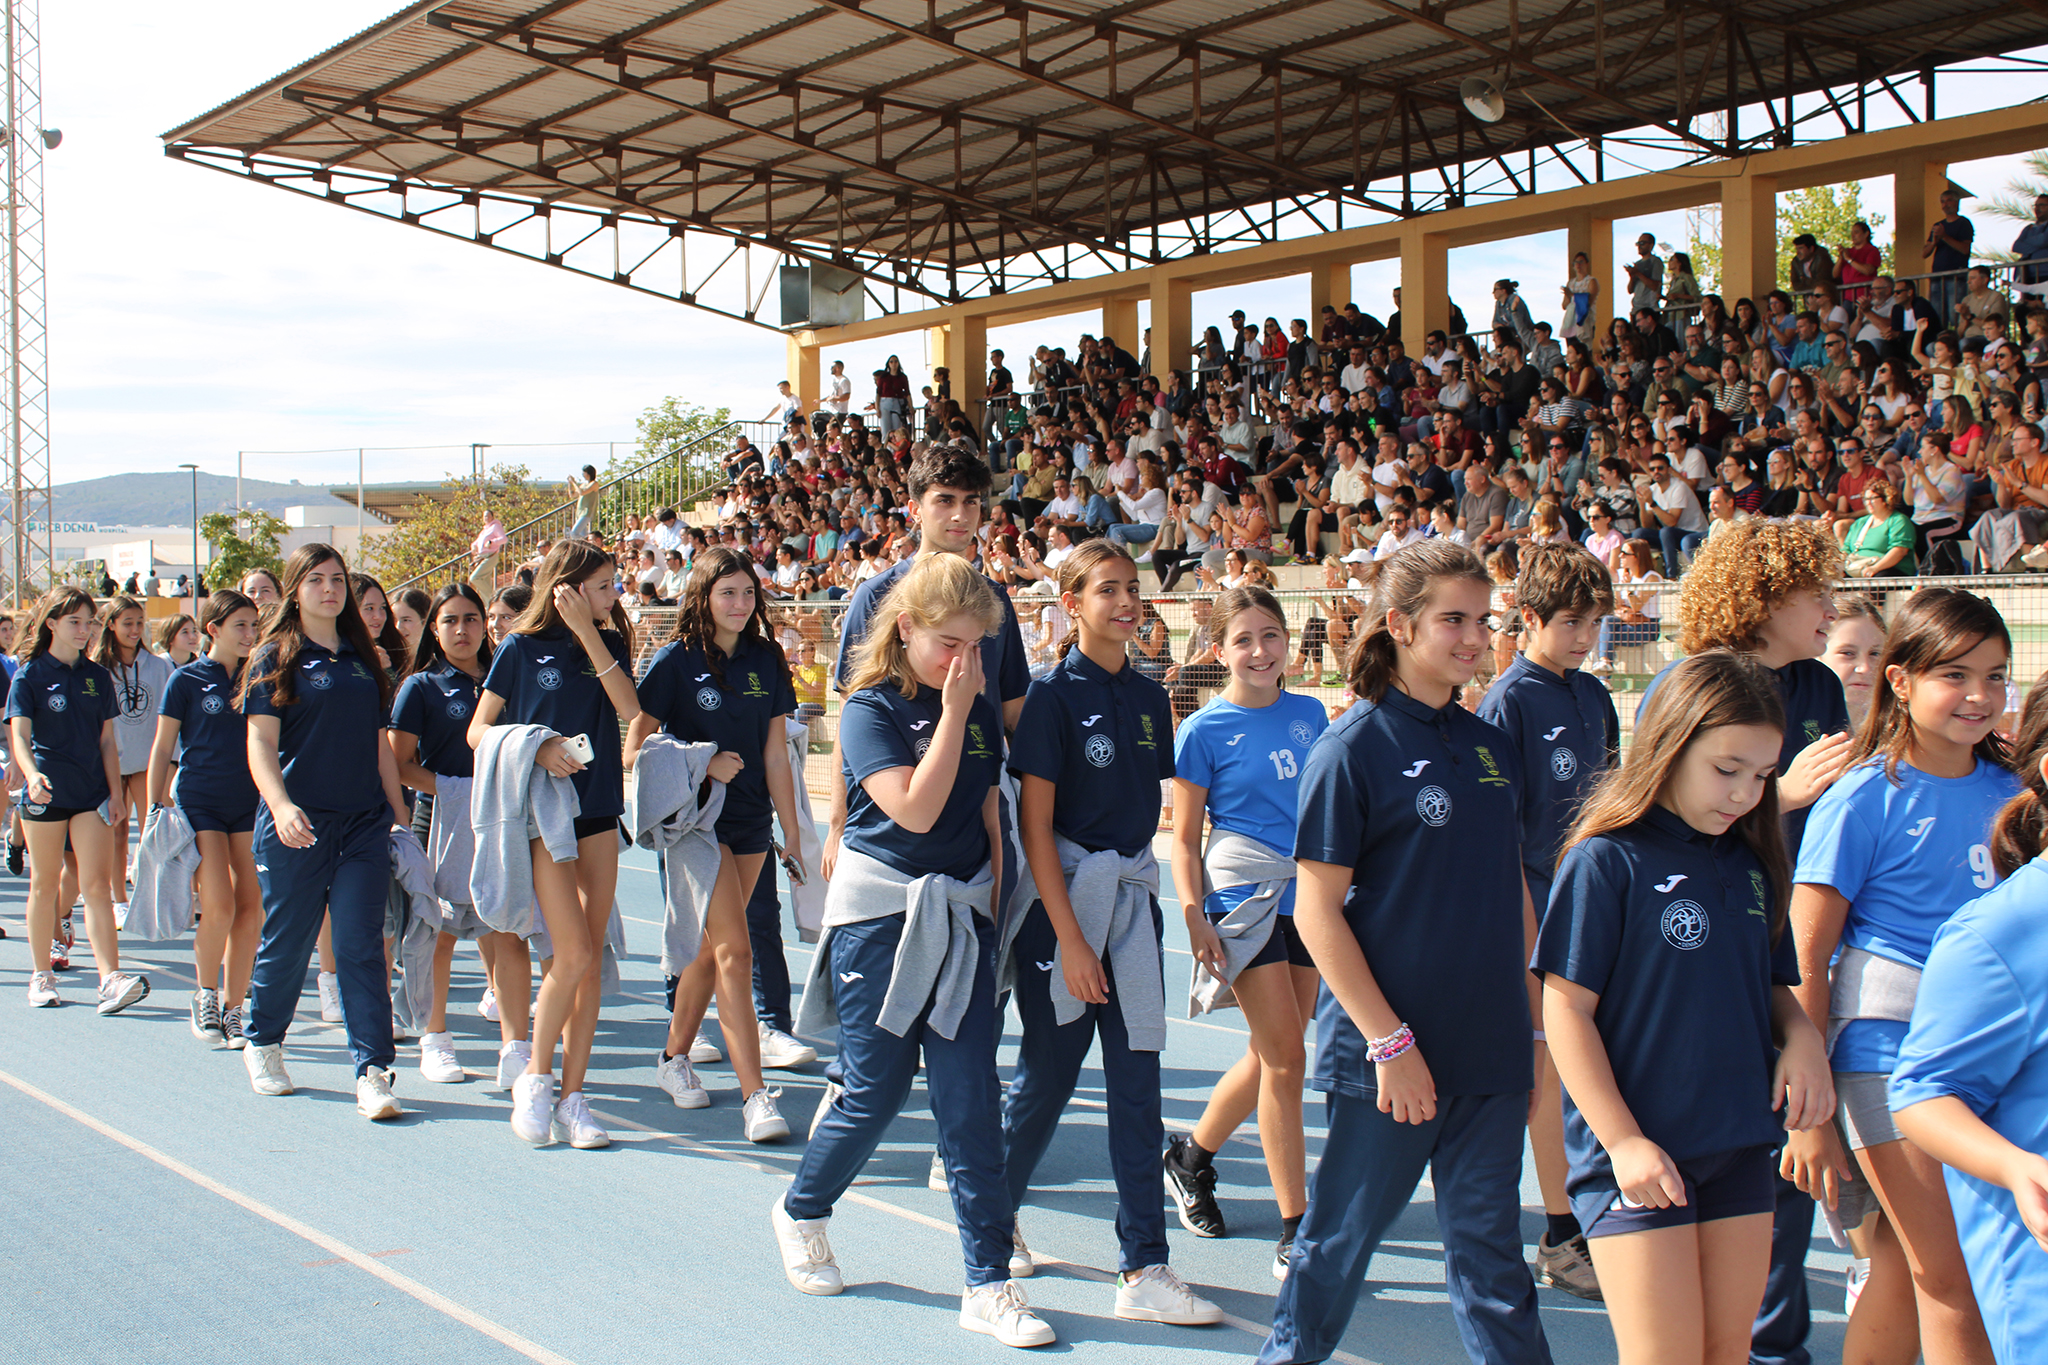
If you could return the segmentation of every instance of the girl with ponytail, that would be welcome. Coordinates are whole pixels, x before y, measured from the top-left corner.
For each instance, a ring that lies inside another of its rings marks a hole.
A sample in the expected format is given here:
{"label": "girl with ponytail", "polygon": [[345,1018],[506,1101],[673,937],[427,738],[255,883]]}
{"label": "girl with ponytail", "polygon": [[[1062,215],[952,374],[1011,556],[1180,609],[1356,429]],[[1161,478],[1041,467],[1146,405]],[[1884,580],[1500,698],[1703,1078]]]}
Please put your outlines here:
{"label": "girl with ponytail", "polygon": [[[1173,729],[1166,691],[1131,666],[1126,653],[1141,618],[1138,568],[1121,545],[1090,538],[1059,565],[1060,605],[1072,621],[1055,666],[1027,692],[1010,757],[1021,783],[1019,831],[1037,894],[1015,931],[1016,1003],[1022,1026],[1018,1066],[1003,1109],[1011,1204],[1020,1205],[1074,1089],[1084,1059],[1099,1036],[1110,1105],[1107,1128],[1112,1172],[1117,1185],[1119,1250],[1115,1312],[1118,1317],[1183,1325],[1217,1322],[1222,1310],[1191,1292],[1169,1266],[1165,1221],[1159,1198],[1160,1154],[1164,1145],[1159,1054],[1166,1039],[1157,864],[1151,851],[1161,803],[1161,781],[1174,776]],[[1011,1273],[1028,1273],[1033,1263],[1018,1233]]]}
{"label": "girl with ponytail", "polygon": [[1998,812],[1989,838],[1993,869],[2006,880],[1960,908],[1936,933],[1924,967],[1910,1025],[1887,1089],[1894,1120],[1911,1144],[1945,1167],[1946,1194],[1992,1358],[2002,1361],[2037,1360],[2048,1330],[2048,1156],[2048,1016],[2048,864],[2041,855],[2048,842],[2048,686],[2036,683],[2025,703],[2016,746],[2022,790]]}
{"label": "girl with ponytail", "polygon": [[1527,969],[1534,933],[1519,840],[1522,775],[1513,740],[1456,703],[1489,647],[1490,578],[1469,548],[1437,538],[1416,543],[1370,565],[1370,599],[1351,658],[1351,686],[1360,700],[1316,740],[1302,769],[1296,839],[1296,927],[1323,979],[1320,1035],[1309,1084],[1328,1095],[1328,1137],[1261,1360],[1266,1365],[1329,1359],[1341,1341],[1373,1252],[1427,1169],[1432,1169],[1459,1331],[1476,1358],[1531,1365],[1551,1359],[1537,1316],[1535,1284],[1522,1255],[1519,1184],[1525,1120],[1534,1079],[1533,981]]}

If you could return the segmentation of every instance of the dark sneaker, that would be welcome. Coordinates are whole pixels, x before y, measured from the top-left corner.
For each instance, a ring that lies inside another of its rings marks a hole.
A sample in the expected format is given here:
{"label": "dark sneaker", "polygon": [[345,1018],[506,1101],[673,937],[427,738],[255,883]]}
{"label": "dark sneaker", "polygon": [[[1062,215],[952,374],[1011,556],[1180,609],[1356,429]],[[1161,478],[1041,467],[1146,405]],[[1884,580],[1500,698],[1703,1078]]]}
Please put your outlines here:
{"label": "dark sneaker", "polygon": [[225,1034],[216,990],[203,987],[193,992],[191,1003],[191,1029],[195,1037],[217,1048],[225,1045]]}
{"label": "dark sneaker", "polygon": [[1284,1232],[1276,1245],[1272,1268],[1272,1275],[1276,1280],[1283,1281],[1287,1278],[1292,1249],[1295,1239],[1295,1232]]}
{"label": "dark sneaker", "polygon": [[1559,1246],[1550,1246],[1546,1236],[1537,1243],[1536,1280],[1540,1284],[1555,1288],[1592,1302],[1604,1302],[1584,1238],[1582,1234],[1571,1238]]}
{"label": "dark sneaker", "polygon": [[1177,1213],[1182,1226],[1199,1237],[1220,1238],[1227,1236],[1226,1226],[1214,1194],[1217,1175],[1213,1164],[1206,1164],[1195,1170],[1187,1161],[1190,1143],[1184,1134],[1174,1134],[1169,1139],[1164,1161],[1164,1177],[1167,1190],[1174,1198]]}
{"label": "dark sneaker", "polygon": [[25,846],[9,842],[7,846],[6,866],[9,873],[16,876],[22,876],[24,871]]}

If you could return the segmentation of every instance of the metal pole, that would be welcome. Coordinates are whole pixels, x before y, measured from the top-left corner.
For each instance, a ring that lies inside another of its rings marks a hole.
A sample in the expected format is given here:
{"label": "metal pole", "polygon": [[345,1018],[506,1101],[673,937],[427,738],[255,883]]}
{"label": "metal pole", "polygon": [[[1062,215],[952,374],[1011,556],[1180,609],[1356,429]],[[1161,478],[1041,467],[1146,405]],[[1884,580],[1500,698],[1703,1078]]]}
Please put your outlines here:
{"label": "metal pole", "polygon": [[191,471],[192,497],[191,524],[192,528],[192,573],[189,580],[190,590],[189,596],[190,614],[196,618],[198,614],[197,607],[201,577],[198,524],[199,514],[197,499],[197,480],[198,466],[194,464],[185,464],[180,466]]}
{"label": "metal pole", "polygon": [[7,343],[10,372],[8,391],[9,447],[13,508],[15,601],[20,606],[27,573],[26,501],[23,483],[26,476],[22,456],[19,256],[19,228],[20,208],[18,170],[20,130],[13,126],[18,112],[16,58],[16,16],[12,0],[0,0],[6,6],[5,37],[7,146],[5,187],[7,219]]}
{"label": "metal pole", "polygon": [[365,499],[364,476],[364,449],[358,448],[358,539],[356,543],[355,554],[360,566],[364,532],[364,509]]}
{"label": "metal pole", "polygon": [[237,450],[237,457],[235,524],[238,534],[241,527],[243,500],[243,458],[244,452]]}

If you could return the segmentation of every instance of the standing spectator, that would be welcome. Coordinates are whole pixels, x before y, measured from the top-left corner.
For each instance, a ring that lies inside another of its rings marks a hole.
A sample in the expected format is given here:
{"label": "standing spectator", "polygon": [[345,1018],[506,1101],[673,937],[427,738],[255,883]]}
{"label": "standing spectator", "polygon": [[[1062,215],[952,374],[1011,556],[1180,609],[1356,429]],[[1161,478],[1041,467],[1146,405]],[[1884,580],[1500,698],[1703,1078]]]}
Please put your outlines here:
{"label": "standing spectator", "polygon": [[[1850,308],[1857,308],[1868,292],[1867,286],[1878,277],[1882,267],[1882,252],[1873,244],[1870,227],[1866,221],[1858,220],[1851,227],[1851,243],[1841,250],[1839,262],[1841,301]],[[1888,287],[1885,296],[1889,299]]]}
{"label": "standing spectator", "polygon": [[587,464],[581,468],[581,478],[573,473],[566,482],[577,508],[576,517],[568,533],[567,539],[578,539],[587,535],[595,526],[600,496],[600,485],[595,467]]}
{"label": "standing spectator", "polygon": [[1793,238],[1794,258],[1789,267],[1791,293],[1796,297],[1804,297],[1823,284],[1831,286],[1835,283],[1835,267],[1831,256],[1812,233],[1802,233]]}
{"label": "standing spectator", "polygon": [[1700,293],[1689,256],[1682,252],[1674,252],[1670,258],[1665,291],[1665,307],[1673,312],[1682,311],[1689,316],[1701,303]]}
{"label": "standing spectator", "polygon": [[2034,221],[2022,230],[2013,243],[2012,252],[2019,265],[2019,283],[2026,284],[2048,283],[2048,191],[2036,196],[2033,202]]}
{"label": "standing spectator", "polygon": [[1957,303],[1955,321],[1958,332],[1965,338],[1988,338],[1987,325],[1993,317],[1998,320],[2000,333],[2009,326],[2010,304],[2003,291],[1992,288],[1990,269],[1978,264],[1967,271],[1967,292]]}
{"label": "standing spectator", "polygon": [[885,437],[907,425],[910,399],[910,383],[898,356],[892,354],[886,360],[884,369],[874,372],[876,399],[873,409]]}
{"label": "standing spectator", "polygon": [[1583,251],[1573,254],[1571,265],[1571,277],[1561,289],[1564,305],[1563,325],[1559,335],[1568,339],[1591,333],[1589,320],[1599,296],[1600,282],[1593,274],[1589,255]]}
{"label": "standing spectator", "polygon": [[488,597],[494,591],[498,559],[507,539],[504,527],[496,511],[487,507],[485,511],[485,523],[471,544],[470,551],[475,561],[469,576],[469,583],[478,589],[479,595]]}
{"label": "standing spectator", "polygon": [[845,373],[844,361],[834,360],[831,365],[826,394],[820,405],[820,415],[826,420],[814,423],[821,435],[832,419],[844,419],[848,413],[852,391],[851,379]]}
{"label": "standing spectator", "polygon": [[1631,313],[1647,309],[1656,312],[1661,309],[1664,292],[1664,263],[1655,253],[1655,236],[1649,233],[1642,233],[1637,240],[1638,259],[1625,267],[1630,293]]}
{"label": "standing spectator", "polygon": [[[1497,279],[1493,287],[1494,307],[1492,326],[1497,336],[1503,327],[1518,341],[1525,356],[1532,352],[1536,343],[1535,330],[1527,304],[1518,293],[1519,282],[1508,279]],[[1518,411],[1512,415],[1518,419],[1522,414]]]}
{"label": "standing spectator", "polygon": [[1956,315],[1955,306],[1961,299],[1965,285],[1962,274],[1968,266],[1974,238],[1973,221],[1959,214],[1960,194],[1952,183],[1939,196],[1943,216],[1930,229],[1923,246],[1923,254],[1934,277],[1928,281],[1927,296],[1937,318],[1944,324]]}

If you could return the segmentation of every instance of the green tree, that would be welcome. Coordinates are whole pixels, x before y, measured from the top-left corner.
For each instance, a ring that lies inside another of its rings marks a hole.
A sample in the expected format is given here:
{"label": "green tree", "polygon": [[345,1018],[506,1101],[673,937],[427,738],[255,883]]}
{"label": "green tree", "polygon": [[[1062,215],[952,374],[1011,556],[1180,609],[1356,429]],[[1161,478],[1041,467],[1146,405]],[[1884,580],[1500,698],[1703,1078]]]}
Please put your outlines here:
{"label": "green tree", "polygon": [[[467,554],[468,548],[485,521],[486,509],[496,512],[508,531],[565,506],[561,484],[536,484],[526,466],[502,465],[491,468],[482,489],[472,477],[452,476],[445,480],[440,496],[424,497],[414,504],[413,514],[369,541],[361,555],[369,571],[390,589]],[[566,518],[554,532],[567,528]]]}
{"label": "green tree", "polygon": [[282,541],[288,530],[286,523],[274,514],[256,509],[243,509],[238,512],[228,511],[210,513],[200,518],[199,531],[211,548],[211,559],[205,573],[210,586],[236,585],[248,571],[261,568],[281,577],[283,565]]}
{"label": "green tree", "polygon": [[[2034,223],[2034,198],[2048,193],[2048,149],[2028,153],[2022,160],[2027,172],[2006,182],[2000,193],[1977,202],[1976,211],[1989,216],[2025,224]],[[1977,258],[1998,263],[2009,263],[2015,258],[2009,249],[1992,249],[1979,245],[1973,253]]]}
{"label": "green tree", "polygon": [[1799,234],[1810,233],[1839,261],[1841,249],[1851,242],[1851,227],[1859,220],[1867,222],[1882,253],[1881,273],[1892,273],[1894,266],[1890,241],[1879,236],[1877,230],[1886,220],[1883,214],[1867,213],[1860,204],[1861,183],[1853,180],[1837,186],[1818,186],[1779,195],[1777,206],[1777,283],[1781,288],[1790,284],[1790,265],[1794,257],[1792,241]]}
{"label": "green tree", "polygon": [[[659,460],[732,422],[729,408],[708,410],[671,396],[644,410],[635,421],[640,437],[632,457],[616,458],[606,473],[607,480],[627,474]],[[727,451],[708,447],[701,451],[690,451],[682,466],[685,489],[708,483],[722,473],[721,459]],[[689,476],[703,474],[694,484]]]}

